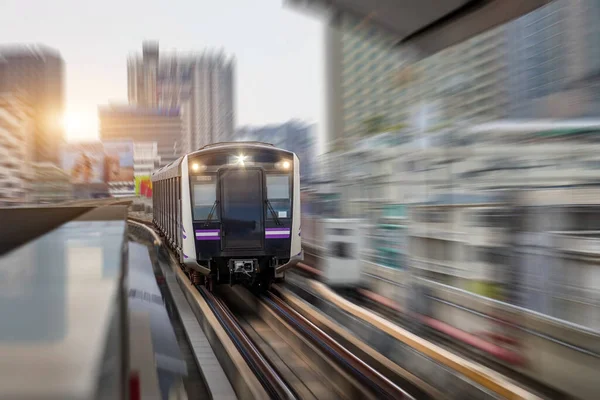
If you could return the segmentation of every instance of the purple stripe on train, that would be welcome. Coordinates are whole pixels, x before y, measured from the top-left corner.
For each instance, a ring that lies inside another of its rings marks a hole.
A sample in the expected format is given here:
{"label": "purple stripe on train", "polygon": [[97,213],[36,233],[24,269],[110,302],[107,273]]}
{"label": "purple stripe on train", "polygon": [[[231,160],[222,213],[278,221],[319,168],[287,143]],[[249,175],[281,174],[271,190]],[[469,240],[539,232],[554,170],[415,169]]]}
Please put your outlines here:
{"label": "purple stripe on train", "polygon": [[208,230],[197,230],[195,231],[195,235],[197,240],[220,240],[220,230],[218,229],[212,229]]}
{"label": "purple stripe on train", "polygon": [[266,228],[265,231],[265,238],[268,239],[286,239],[290,237],[290,229],[288,228]]}

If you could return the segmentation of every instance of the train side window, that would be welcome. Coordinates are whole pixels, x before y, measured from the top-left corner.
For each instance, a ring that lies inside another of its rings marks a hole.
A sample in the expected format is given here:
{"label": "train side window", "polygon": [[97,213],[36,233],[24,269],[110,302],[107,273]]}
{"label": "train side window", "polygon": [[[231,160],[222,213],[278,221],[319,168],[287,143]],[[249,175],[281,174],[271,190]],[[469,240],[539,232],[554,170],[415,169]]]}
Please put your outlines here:
{"label": "train side window", "polygon": [[[291,218],[291,198],[290,175],[266,175],[267,187],[267,197],[273,208],[276,212],[279,218]],[[273,219],[272,213],[267,212],[267,219]]]}
{"label": "train side window", "polygon": [[[194,183],[193,188],[193,210],[194,220],[206,220],[216,201],[216,183],[212,182],[207,182],[205,183]],[[218,207],[215,207],[211,220],[219,220]]]}

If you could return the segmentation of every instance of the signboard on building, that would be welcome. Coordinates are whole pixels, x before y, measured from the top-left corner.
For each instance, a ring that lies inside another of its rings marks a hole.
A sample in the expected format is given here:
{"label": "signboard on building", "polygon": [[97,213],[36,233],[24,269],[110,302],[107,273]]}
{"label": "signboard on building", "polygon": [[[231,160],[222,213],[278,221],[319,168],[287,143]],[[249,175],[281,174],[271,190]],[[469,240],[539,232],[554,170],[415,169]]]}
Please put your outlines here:
{"label": "signboard on building", "polygon": [[106,164],[106,176],[105,178],[107,183],[122,182],[134,182],[134,145],[132,141],[104,141],[104,148],[106,156],[105,162]]}
{"label": "signboard on building", "polygon": [[148,198],[152,198],[152,183],[150,180],[146,180],[141,182],[140,189],[140,196],[146,197]]}
{"label": "signboard on building", "polygon": [[[151,197],[152,184],[150,176],[136,176],[135,179],[135,194],[139,196],[141,195],[144,196]],[[149,191],[151,196],[147,196]]]}
{"label": "signboard on building", "polygon": [[88,142],[86,143],[70,143],[65,145],[62,150],[61,159],[61,167],[70,177],[72,184],[84,184],[105,183],[105,153],[103,144],[100,142]]}

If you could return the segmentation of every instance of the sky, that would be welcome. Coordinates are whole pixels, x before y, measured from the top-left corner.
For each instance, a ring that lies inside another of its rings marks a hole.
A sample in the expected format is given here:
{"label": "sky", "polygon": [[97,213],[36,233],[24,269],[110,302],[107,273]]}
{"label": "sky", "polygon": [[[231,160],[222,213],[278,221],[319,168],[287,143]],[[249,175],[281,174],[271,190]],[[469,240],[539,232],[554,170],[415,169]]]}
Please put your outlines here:
{"label": "sky", "polygon": [[180,50],[185,52],[202,50],[206,48],[222,49],[236,58],[236,125],[258,125],[283,122],[293,118],[321,124],[323,112],[323,24],[314,16],[309,16],[283,5],[284,0],[193,0],[179,1],[131,0],[91,2],[76,0],[2,0],[0,6],[0,44],[29,43],[41,43],[59,50],[66,64],[66,127],[68,140],[85,140],[98,138],[97,106],[111,102],[127,102],[127,82],[126,59],[131,52],[141,52],[143,40],[158,40],[162,51]]}

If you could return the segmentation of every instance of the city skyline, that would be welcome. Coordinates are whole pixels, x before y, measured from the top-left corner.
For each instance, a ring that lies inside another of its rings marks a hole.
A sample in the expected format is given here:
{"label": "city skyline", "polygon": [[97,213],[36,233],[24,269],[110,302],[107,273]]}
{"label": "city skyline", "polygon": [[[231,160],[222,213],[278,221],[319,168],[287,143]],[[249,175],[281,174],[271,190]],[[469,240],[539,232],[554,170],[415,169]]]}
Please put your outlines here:
{"label": "city skyline", "polygon": [[[222,3],[200,4],[191,2],[185,7],[171,7],[166,4],[155,4],[150,8],[146,2],[134,1],[125,4],[114,1],[105,2],[102,8],[92,13],[85,4],[66,0],[59,5],[45,6],[32,2],[28,7],[27,19],[23,22],[23,2],[4,1],[0,22],[0,32],[4,43],[40,43],[58,50],[65,61],[67,111],[66,124],[67,140],[92,140],[98,138],[97,105],[127,102],[127,55],[139,48],[143,40],[157,40],[167,52],[174,48],[180,51],[201,51],[206,48],[223,48],[236,57],[236,105],[238,125],[275,123],[295,118],[316,122],[320,119],[321,110],[322,28],[319,21],[284,8],[279,0],[262,1],[256,4],[233,0]],[[65,14],[64,10],[69,8],[72,12]]]}
{"label": "city skyline", "polygon": [[158,42],[144,42],[142,53],[134,53],[128,57],[128,99],[130,104],[144,107],[173,109],[179,107],[182,120],[182,148],[186,153],[210,143],[233,140],[236,113],[234,84],[236,75],[235,58],[222,51],[207,50],[200,53],[189,54],[178,52],[161,52]]}

